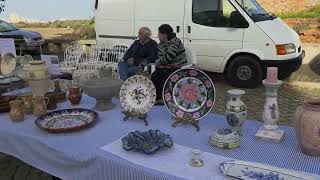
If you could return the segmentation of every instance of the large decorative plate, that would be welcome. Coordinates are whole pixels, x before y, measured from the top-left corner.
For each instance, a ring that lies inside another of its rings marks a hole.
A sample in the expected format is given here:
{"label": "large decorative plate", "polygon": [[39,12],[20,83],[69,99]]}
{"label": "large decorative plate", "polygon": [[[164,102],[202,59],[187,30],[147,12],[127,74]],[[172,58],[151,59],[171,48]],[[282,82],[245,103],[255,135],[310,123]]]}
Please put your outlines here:
{"label": "large decorative plate", "polygon": [[154,104],[156,100],[156,90],[154,85],[150,79],[144,76],[140,75],[134,75],[129,78],[125,81],[121,87],[120,92],[120,101],[124,111],[137,113],[146,114],[150,111]]}
{"label": "large decorative plate", "polygon": [[178,70],[171,75],[167,80],[163,89],[163,99],[167,108],[173,116],[181,118],[184,117],[192,118],[198,120],[202,118],[210,112],[214,103],[215,97],[215,89],[213,83],[210,78],[203,72],[199,70],[191,68],[187,68]]}
{"label": "large decorative plate", "polygon": [[42,116],[35,121],[36,125],[40,128],[49,132],[55,133],[70,132],[79,130],[87,127],[95,122],[98,115],[96,112],[88,109],[83,109],[78,108],[74,109],[70,109],[60,110],[48,113]]}
{"label": "large decorative plate", "polygon": [[250,162],[231,160],[232,161],[227,161],[220,164],[219,168],[221,173],[227,176],[242,180],[259,180],[266,179],[287,180],[316,180],[314,179],[316,178],[309,174],[301,172],[293,171],[294,170],[284,169],[280,168],[262,164]]}
{"label": "large decorative plate", "polygon": [[3,75],[7,75],[7,76],[9,75],[15,70],[16,66],[16,61],[15,57],[12,53],[8,53],[6,54],[5,54],[1,61],[1,72]]}

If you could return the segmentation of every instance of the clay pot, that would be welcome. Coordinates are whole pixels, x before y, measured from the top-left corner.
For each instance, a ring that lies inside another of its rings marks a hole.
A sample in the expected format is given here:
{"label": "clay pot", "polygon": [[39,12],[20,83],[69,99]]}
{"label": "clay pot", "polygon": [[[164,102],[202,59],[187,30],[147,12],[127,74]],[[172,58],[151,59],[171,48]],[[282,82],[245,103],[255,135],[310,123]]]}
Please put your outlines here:
{"label": "clay pot", "polygon": [[80,102],[82,98],[82,89],[78,86],[72,85],[74,86],[69,87],[69,90],[68,99],[71,103],[72,105],[76,105],[80,104]]}
{"label": "clay pot", "polygon": [[297,139],[298,139],[301,150],[303,153],[312,156],[320,156],[320,100],[306,100],[303,105],[297,108],[295,115],[295,121],[294,123],[295,127],[295,131]]}

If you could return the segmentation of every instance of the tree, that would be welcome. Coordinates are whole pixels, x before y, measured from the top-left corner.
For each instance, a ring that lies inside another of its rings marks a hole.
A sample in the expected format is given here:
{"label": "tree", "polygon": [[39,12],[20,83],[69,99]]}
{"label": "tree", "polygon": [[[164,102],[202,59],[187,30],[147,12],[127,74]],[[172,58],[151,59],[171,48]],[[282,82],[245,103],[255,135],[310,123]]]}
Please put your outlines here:
{"label": "tree", "polygon": [[4,11],[4,6],[5,8],[4,2],[7,0],[0,0],[0,13]]}

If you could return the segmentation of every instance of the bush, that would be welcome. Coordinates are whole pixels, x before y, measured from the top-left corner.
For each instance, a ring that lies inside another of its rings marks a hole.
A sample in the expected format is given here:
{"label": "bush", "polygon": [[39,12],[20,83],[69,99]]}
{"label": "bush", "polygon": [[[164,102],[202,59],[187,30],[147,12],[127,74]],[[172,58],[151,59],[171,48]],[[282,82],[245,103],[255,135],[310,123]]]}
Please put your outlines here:
{"label": "bush", "polygon": [[278,14],[279,17],[283,19],[290,18],[316,18],[320,17],[320,6],[316,6],[312,8],[304,11],[298,12],[290,12]]}

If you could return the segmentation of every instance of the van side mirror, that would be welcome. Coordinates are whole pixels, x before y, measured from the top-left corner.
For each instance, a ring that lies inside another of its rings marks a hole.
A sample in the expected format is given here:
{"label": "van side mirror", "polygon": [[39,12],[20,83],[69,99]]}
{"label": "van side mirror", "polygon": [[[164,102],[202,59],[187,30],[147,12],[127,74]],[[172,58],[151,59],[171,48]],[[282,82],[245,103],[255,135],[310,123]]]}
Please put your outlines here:
{"label": "van side mirror", "polygon": [[233,11],[230,16],[230,26],[234,28],[248,28],[249,26],[249,24],[243,16],[237,11]]}

